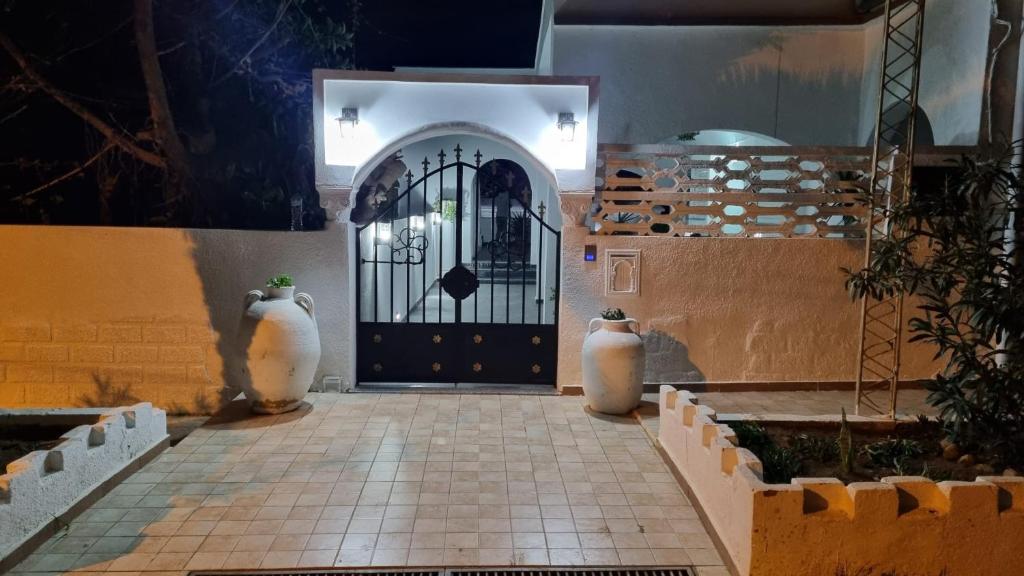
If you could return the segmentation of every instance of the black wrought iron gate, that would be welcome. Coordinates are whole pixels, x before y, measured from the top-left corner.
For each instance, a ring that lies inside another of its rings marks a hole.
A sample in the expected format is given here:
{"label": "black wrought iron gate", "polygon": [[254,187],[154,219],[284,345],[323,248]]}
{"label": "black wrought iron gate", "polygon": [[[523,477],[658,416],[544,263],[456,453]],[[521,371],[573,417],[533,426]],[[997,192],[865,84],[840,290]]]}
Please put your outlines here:
{"label": "black wrought iron gate", "polygon": [[411,171],[406,172],[404,186],[396,186],[372,199],[373,219],[357,226],[357,374],[359,383],[461,383],[554,384],[556,375],[560,232],[545,221],[545,203],[535,201],[525,170],[510,160],[492,160],[482,164],[479,150],[471,164],[462,160],[462,149],[456,145],[453,162],[445,163],[447,155],[441,150],[436,169],[424,158],[422,176],[415,180]]}

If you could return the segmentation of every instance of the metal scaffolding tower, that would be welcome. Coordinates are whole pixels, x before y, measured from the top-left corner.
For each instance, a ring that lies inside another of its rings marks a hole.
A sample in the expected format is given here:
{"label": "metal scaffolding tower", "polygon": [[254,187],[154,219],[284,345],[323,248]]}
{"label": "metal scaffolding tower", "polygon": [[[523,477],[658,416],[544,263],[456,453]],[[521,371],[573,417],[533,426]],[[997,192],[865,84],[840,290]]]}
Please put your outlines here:
{"label": "metal scaffolding tower", "polygon": [[[873,144],[873,169],[870,182],[869,220],[865,244],[865,268],[869,265],[874,242],[900,235],[890,220],[891,206],[907,199],[910,193],[914,146],[914,130],[920,71],[925,0],[886,0],[879,94]],[[879,299],[865,296],[862,300],[856,393],[856,413],[861,414],[866,410],[894,418],[898,388],[903,319],[901,294]]]}

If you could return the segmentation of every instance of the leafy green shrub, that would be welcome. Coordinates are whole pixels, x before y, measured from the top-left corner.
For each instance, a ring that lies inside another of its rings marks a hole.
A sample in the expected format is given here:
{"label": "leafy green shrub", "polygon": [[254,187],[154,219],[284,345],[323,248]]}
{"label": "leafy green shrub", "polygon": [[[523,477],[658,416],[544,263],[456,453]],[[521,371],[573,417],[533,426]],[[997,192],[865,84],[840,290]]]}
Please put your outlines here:
{"label": "leafy green shrub", "polygon": [[622,320],[626,319],[625,313],[621,309],[617,308],[609,308],[602,311],[601,315],[602,319],[615,321]]}
{"label": "leafy green shrub", "polygon": [[762,425],[752,422],[738,422],[729,425],[736,435],[739,446],[747,449],[756,455],[763,465],[762,479],[768,483],[789,483],[792,478],[799,475],[803,468],[803,455],[796,451],[776,444]]}
{"label": "leafy green shrub", "polygon": [[758,455],[763,465],[763,480],[767,483],[788,483],[795,477],[799,476],[803,469],[803,460],[801,455],[794,450],[776,445],[769,445]]}
{"label": "leafy green shrub", "polygon": [[[929,403],[938,408],[945,432],[958,444],[984,446],[1005,463],[1024,463],[1024,314],[1024,269],[1019,262],[1024,225],[1020,180],[1012,160],[1021,143],[1016,143],[998,157],[963,158],[952,175],[939,185],[917,187],[908,201],[894,202],[884,213],[897,233],[873,243],[867,268],[848,272],[846,284],[855,298],[911,294],[921,302],[917,315],[910,320],[912,340],[934,344],[937,357],[946,360],[944,371],[926,383]],[[1004,241],[1004,236],[1017,238],[1015,242]]]}
{"label": "leafy green shrub", "polygon": [[291,276],[286,274],[281,274],[283,275],[278,275],[271,278],[267,281],[267,286],[273,288],[281,288],[294,286],[293,280]]}
{"label": "leafy green shrub", "polygon": [[767,447],[774,443],[763,426],[754,422],[738,422],[728,424],[736,435],[739,446],[745,448],[758,455]]}
{"label": "leafy green shrub", "polygon": [[921,457],[924,453],[924,449],[918,441],[910,439],[888,438],[863,446],[862,452],[876,468],[891,468],[901,475],[905,472],[907,465],[911,459]]}
{"label": "leafy green shrub", "polygon": [[789,448],[806,459],[811,459],[825,464],[833,462],[839,457],[839,444],[837,439],[814,435],[805,434],[801,433],[793,437],[789,443]]}

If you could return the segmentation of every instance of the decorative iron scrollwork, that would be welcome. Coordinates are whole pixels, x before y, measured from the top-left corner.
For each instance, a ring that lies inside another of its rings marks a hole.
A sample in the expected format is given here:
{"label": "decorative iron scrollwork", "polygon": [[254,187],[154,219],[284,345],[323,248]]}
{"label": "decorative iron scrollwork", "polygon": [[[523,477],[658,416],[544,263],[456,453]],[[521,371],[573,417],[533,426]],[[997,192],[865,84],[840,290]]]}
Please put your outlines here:
{"label": "decorative iron scrollwork", "polygon": [[531,370],[534,374],[538,374],[540,373],[542,368],[539,364],[533,364]]}
{"label": "decorative iron scrollwork", "polygon": [[442,365],[438,362],[434,362],[432,365],[432,371],[436,373],[441,371],[442,367]]}
{"label": "decorative iron scrollwork", "polygon": [[443,337],[439,334],[434,334],[432,338],[433,343],[435,344],[439,344],[443,341]]}
{"label": "decorative iron scrollwork", "polygon": [[541,341],[542,341],[540,337],[535,335],[531,339],[532,344],[535,345],[540,345]]}
{"label": "decorative iron scrollwork", "polygon": [[371,340],[375,343],[381,343],[382,341],[382,336],[379,334],[374,334]]}
{"label": "decorative iron scrollwork", "polygon": [[398,234],[392,235],[389,245],[391,252],[390,259],[361,259],[362,263],[417,265],[423,264],[425,260],[425,255],[430,243],[424,235],[411,228],[405,227]]}
{"label": "decorative iron scrollwork", "polygon": [[483,336],[479,334],[475,334],[473,337],[473,340],[475,344],[481,344],[483,341]]}
{"label": "decorative iron scrollwork", "polygon": [[473,372],[481,372],[483,368],[482,364],[478,362],[477,362],[472,365]]}

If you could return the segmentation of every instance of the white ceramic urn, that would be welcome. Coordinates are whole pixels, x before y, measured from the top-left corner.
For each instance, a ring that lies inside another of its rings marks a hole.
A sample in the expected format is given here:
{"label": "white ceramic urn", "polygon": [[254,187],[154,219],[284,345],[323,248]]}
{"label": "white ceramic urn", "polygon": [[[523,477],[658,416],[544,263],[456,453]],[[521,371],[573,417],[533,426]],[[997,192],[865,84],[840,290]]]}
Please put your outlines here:
{"label": "white ceramic urn", "polygon": [[608,414],[625,414],[636,408],[642,399],[645,358],[643,342],[639,334],[639,324],[635,319],[613,320],[594,318],[590,323],[587,336],[584,341],[582,354],[583,390],[590,408],[595,411]]}
{"label": "white ceramic urn", "polygon": [[321,350],[312,297],[304,293],[294,294],[294,287],[271,288],[266,295],[258,290],[250,291],[246,297],[246,304],[239,336],[241,349],[246,352],[242,362],[241,384],[253,411],[258,413],[275,414],[293,410],[299,406],[312,384],[321,354]]}

